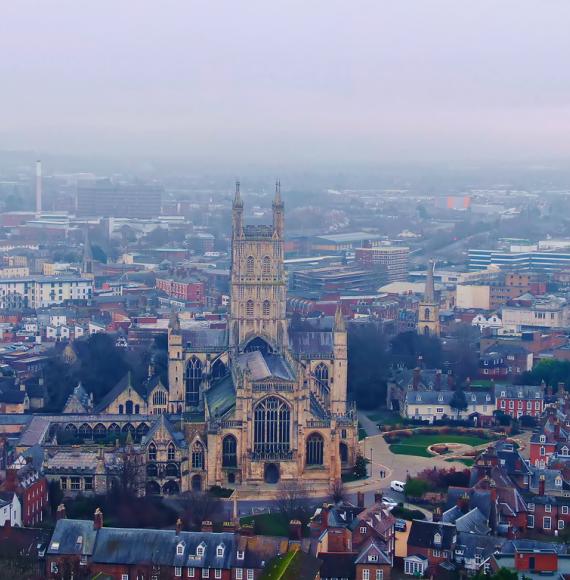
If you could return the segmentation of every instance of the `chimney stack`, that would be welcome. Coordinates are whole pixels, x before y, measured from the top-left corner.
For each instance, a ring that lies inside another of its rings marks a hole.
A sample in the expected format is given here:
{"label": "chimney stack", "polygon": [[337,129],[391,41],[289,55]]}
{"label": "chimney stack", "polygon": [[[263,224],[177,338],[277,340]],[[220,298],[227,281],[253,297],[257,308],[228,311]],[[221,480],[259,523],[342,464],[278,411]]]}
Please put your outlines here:
{"label": "chimney stack", "polygon": [[433,523],[434,522],[440,522],[442,518],[442,511],[440,507],[438,505],[434,510],[432,518]]}
{"label": "chimney stack", "polygon": [[383,495],[382,492],[375,492],[374,495],[374,503],[378,503],[382,502]]}
{"label": "chimney stack", "polygon": [[178,518],[176,522],[176,534],[178,537],[181,533],[182,529],[182,522],[181,518]]}
{"label": "chimney stack", "polygon": [[418,365],[413,371],[413,391],[417,391],[419,386],[421,374],[421,369]]}
{"label": "chimney stack", "polygon": [[453,371],[449,370],[447,376],[447,385],[449,390],[453,390],[454,385],[454,381],[452,372]]}
{"label": "chimney stack", "polygon": [[293,540],[302,540],[302,525],[300,520],[294,519],[289,521],[289,538]]}
{"label": "chimney stack", "polygon": [[435,382],[435,389],[439,391],[441,388],[442,371],[438,368],[435,373],[434,384]]}
{"label": "chimney stack", "polygon": [[201,527],[201,531],[204,532],[213,532],[213,524],[211,521],[207,520],[203,521],[202,522]]}
{"label": "chimney stack", "polygon": [[103,514],[100,508],[97,508],[94,513],[94,523],[93,528],[94,530],[98,530],[102,528],[103,526]]}
{"label": "chimney stack", "polygon": [[62,502],[57,508],[56,516],[56,520],[65,519],[66,519],[66,510],[65,506]]}
{"label": "chimney stack", "polygon": [[235,532],[237,527],[235,523],[232,521],[224,521],[223,524],[223,532],[233,533]]}
{"label": "chimney stack", "polygon": [[37,160],[36,163],[36,214],[41,214],[42,210],[42,164],[41,160]]}
{"label": "chimney stack", "polygon": [[544,496],[545,494],[545,477],[542,473],[539,478],[539,484],[538,495],[540,496]]}
{"label": "chimney stack", "polygon": [[357,492],[357,506],[361,508],[364,508],[364,493],[362,492]]}

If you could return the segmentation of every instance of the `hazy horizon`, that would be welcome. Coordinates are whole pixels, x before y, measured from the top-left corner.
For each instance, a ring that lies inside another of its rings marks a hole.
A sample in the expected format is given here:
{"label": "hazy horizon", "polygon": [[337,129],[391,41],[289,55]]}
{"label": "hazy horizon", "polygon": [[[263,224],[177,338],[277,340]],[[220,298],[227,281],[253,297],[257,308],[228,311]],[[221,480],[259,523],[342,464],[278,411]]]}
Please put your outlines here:
{"label": "hazy horizon", "polygon": [[570,3],[566,0],[543,2],[524,0],[480,0],[472,5],[451,0],[412,1],[395,3],[281,0],[226,2],[141,1],[78,3],[70,0],[20,1],[4,5],[0,22],[0,73],[4,81],[0,117],[0,151],[28,150],[60,155],[170,159],[230,167],[239,164],[282,167],[317,165],[463,161],[502,163],[561,161],[570,158],[570,76],[564,73],[570,48]]}

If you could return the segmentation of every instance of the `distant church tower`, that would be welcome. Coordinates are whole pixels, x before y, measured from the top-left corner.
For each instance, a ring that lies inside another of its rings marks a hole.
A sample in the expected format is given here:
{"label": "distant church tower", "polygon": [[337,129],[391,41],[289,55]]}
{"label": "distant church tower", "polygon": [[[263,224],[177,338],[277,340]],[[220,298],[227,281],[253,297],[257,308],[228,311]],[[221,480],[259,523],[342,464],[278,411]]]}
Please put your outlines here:
{"label": "distant church tower", "polygon": [[428,336],[440,336],[439,313],[439,304],[436,299],[434,285],[434,270],[435,266],[434,262],[430,260],[427,272],[424,297],[419,305],[417,329],[418,334],[422,334]]}
{"label": "distant church tower", "polygon": [[88,229],[86,227],[84,235],[84,244],[82,260],[82,274],[86,277],[93,278],[93,256],[92,247],[90,242]]}
{"label": "distant church tower", "polygon": [[[288,346],[286,311],[286,278],[284,266],[284,205],[281,198],[280,184],[277,180],[273,205],[273,225],[243,225],[243,202],[241,198],[239,181],[237,182],[232,212],[232,257],[231,280],[230,333],[230,347],[235,353],[241,352],[252,338],[257,337],[260,347],[262,340],[266,342],[274,353],[282,353]],[[257,349],[257,344],[249,344],[249,350]]]}

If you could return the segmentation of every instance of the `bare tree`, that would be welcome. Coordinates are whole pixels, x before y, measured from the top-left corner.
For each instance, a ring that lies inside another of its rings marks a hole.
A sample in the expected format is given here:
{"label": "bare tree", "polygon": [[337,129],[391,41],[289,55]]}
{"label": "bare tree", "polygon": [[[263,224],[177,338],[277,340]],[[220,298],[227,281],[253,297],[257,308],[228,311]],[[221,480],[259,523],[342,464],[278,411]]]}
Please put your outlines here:
{"label": "bare tree", "polygon": [[334,504],[341,502],[346,499],[346,490],[342,481],[343,480],[339,478],[334,481],[330,488],[330,497]]}
{"label": "bare tree", "polygon": [[208,492],[192,492],[183,496],[180,501],[183,512],[183,520],[188,527],[192,529],[199,529],[203,521],[210,521],[215,522],[223,519],[223,503],[220,498]]}
{"label": "bare tree", "polygon": [[279,512],[289,520],[294,519],[299,519],[303,524],[307,522],[311,514],[311,507],[310,496],[312,489],[305,482],[295,480],[285,481],[279,484],[276,501]]}
{"label": "bare tree", "polygon": [[127,445],[124,449],[120,450],[115,456],[115,462],[111,471],[114,490],[119,493],[122,497],[134,498],[143,495],[144,485],[144,458],[143,454],[131,445]]}

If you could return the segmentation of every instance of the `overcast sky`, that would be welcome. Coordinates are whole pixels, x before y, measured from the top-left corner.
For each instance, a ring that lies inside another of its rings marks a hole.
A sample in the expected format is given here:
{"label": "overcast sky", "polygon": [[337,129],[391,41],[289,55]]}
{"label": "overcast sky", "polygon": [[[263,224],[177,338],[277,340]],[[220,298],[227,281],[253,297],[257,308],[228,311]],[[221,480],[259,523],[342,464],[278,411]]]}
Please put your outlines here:
{"label": "overcast sky", "polygon": [[201,0],[4,0],[0,9],[0,150],[27,149],[57,153],[137,155],[185,158],[203,162],[316,163],[455,160],[543,160],[570,157],[570,0]]}

